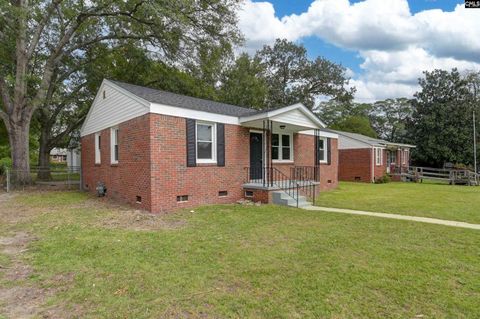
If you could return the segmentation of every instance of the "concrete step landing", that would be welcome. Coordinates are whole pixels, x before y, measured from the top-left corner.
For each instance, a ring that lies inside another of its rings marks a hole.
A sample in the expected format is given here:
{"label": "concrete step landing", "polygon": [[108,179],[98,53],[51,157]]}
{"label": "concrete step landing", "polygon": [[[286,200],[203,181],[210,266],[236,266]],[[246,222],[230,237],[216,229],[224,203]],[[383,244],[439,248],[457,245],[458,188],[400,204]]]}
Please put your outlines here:
{"label": "concrete step landing", "polygon": [[[285,206],[297,207],[297,203],[296,199],[293,198],[284,191],[280,190],[276,191],[272,191],[272,200],[273,204],[275,204]],[[308,202],[306,197],[301,195],[300,195],[298,199],[298,207],[304,207],[311,206],[311,202]]]}

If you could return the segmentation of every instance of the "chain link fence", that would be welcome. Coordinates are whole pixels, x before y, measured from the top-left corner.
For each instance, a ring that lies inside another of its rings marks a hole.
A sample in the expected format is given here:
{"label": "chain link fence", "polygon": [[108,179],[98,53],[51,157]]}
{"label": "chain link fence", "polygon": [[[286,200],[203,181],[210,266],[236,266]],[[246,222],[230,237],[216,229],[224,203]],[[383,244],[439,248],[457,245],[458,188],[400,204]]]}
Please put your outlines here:
{"label": "chain link fence", "polygon": [[8,192],[16,190],[55,189],[62,189],[81,190],[81,166],[76,166],[74,167],[31,167],[29,171],[21,170],[16,170],[5,168],[0,172],[0,182],[1,190]]}

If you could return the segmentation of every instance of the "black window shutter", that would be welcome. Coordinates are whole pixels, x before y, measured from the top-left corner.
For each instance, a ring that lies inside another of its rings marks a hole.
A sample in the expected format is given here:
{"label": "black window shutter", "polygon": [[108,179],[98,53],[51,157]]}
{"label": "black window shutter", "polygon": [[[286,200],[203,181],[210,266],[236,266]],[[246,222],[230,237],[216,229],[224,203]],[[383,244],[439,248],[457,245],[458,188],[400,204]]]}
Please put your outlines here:
{"label": "black window shutter", "polygon": [[217,126],[217,165],[221,167],[225,167],[225,131],[224,124],[222,123],[217,123],[216,128]]}
{"label": "black window shutter", "polygon": [[314,147],[315,147],[314,154],[314,166],[320,165],[319,164],[319,160],[320,156],[319,151],[319,138],[316,134],[315,136],[315,140]]}
{"label": "black window shutter", "polygon": [[186,133],[187,155],[187,167],[195,167],[196,165],[196,121],[192,119],[186,119]]}
{"label": "black window shutter", "polygon": [[327,138],[327,164],[330,165],[331,163],[331,138]]}

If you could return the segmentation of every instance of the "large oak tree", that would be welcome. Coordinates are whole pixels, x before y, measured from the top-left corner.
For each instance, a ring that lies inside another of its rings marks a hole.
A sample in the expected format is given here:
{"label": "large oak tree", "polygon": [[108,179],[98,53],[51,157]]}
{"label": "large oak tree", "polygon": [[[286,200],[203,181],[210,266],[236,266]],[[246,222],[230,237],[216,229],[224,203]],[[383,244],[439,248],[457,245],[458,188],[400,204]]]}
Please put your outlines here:
{"label": "large oak tree", "polygon": [[302,46],[288,41],[284,39],[277,39],[273,46],[264,46],[263,49],[256,53],[255,58],[260,62],[264,69],[264,77],[267,83],[268,91],[266,105],[268,107],[276,107],[289,105],[300,102],[312,109],[317,104],[316,100],[321,97],[329,97],[339,101],[350,101],[353,97],[355,89],[349,87],[349,79],[346,75],[346,68],[322,57],[318,57],[313,61],[308,59],[306,49]]}
{"label": "large oak tree", "polygon": [[[199,47],[208,44],[213,46],[239,41],[235,11],[238,0],[179,0],[175,1],[153,0],[131,0],[117,1],[111,0],[89,1],[59,0],[43,1],[14,0],[0,2],[0,117],[7,128],[14,170],[23,171],[19,178],[25,180],[29,179],[29,149],[28,144],[29,130],[33,115],[36,110],[45,106],[52,83],[61,79],[63,84],[69,84],[72,76],[79,76],[79,72],[89,61],[85,59],[88,49],[98,43],[105,43],[113,47],[123,40],[135,41],[138,46],[150,49],[160,59],[173,61],[194,60]],[[69,68],[63,73],[62,63],[68,63],[78,66],[78,70]]]}

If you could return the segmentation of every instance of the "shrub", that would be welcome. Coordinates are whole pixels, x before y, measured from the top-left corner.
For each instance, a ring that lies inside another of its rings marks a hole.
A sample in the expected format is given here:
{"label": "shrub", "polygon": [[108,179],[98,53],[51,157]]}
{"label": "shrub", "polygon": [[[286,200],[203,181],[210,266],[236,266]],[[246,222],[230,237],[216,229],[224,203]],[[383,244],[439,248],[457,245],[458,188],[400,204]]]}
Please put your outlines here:
{"label": "shrub", "polygon": [[6,177],[6,169],[12,166],[12,162],[10,158],[1,158],[0,161],[0,186],[3,185],[4,181]]}
{"label": "shrub", "polygon": [[5,157],[0,159],[0,174],[2,174],[4,173],[6,168],[11,168],[12,164],[12,160],[8,157]]}
{"label": "shrub", "polygon": [[385,173],[383,176],[375,179],[375,183],[378,184],[382,184],[391,182],[391,177],[387,174]]}

